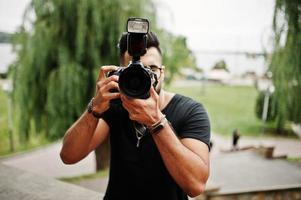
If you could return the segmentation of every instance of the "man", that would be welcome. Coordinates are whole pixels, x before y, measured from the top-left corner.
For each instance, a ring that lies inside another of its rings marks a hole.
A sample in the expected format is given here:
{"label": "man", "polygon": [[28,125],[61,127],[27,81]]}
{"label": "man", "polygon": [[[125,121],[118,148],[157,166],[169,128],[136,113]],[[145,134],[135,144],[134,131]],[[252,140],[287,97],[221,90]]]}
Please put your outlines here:
{"label": "man", "polygon": [[[108,137],[110,138],[111,153],[109,182],[105,196],[105,200],[126,199],[181,200],[188,199],[187,195],[194,197],[202,193],[209,175],[209,151],[210,129],[209,119],[202,105],[187,97],[166,91],[161,88],[164,77],[164,68],[162,64],[162,57],[158,39],[153,33],[148,33],[147,52],[140,58],[143,64],[157,74],[158,80],[157,86],[150,89],[150,97],[146,99],[131,99],[118,92],[112,92],[113,89],[119,91],[118,84],[118,76],[114,75],[107,77],[107,73],[118,68],[114,66],[105,66],[101,67],[96,89],[96,93],[90,104],[90,109],[83,114],[69,129],[66,133],[60,155],[64,163],[71,164],[78,162],[90,153]],[[127,66],[131,59],[126,47],[127,41],[125,33],[121,38],[119,43],[120,53],[120,61],[122,66]],[[123,104],[111,103],[119,98]],[[160,128],[153,129],[157,124],[161,124]],[[147,129],[143,129],[138,124],[143,124]]]}

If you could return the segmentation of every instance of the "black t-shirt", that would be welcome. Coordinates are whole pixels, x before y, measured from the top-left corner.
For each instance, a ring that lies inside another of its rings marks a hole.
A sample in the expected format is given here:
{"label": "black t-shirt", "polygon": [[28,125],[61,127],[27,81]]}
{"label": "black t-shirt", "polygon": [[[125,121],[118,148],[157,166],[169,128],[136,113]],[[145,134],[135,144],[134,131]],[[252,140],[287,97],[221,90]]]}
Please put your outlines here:
{"label": "black t-shirt", "polygon": [[[104,199],[109,200],[129,199],[154,200],[160,199],[169,200],[186,200],[188,197],[172,178],[164,164],[156,145],[151,135],[147,134],[141,139],[139,147],[137,149],[137,140],[133,123],[129,118],[128,113],[120,104],[112,104],[109,110],[105,112],[103,119],[107,122],[110,128],[110,135],[111,155],[109,181],[106,193]],[[194,138],[203,142],[209,146],[210,136],[210,123],[206,112],[201,104],[187,97],[176,94],[162,111],[174,129],[176,135],[180,138]],[[174,164],[180,165],[179,162]]]}

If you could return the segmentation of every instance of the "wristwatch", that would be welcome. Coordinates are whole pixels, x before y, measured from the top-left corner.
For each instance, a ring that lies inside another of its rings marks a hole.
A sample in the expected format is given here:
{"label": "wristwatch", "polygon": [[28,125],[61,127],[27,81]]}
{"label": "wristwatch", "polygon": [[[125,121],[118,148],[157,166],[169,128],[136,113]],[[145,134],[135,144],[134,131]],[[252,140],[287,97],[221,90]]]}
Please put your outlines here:
{"label": "wristwatch", "polygon": [[93,111],[93,102],[94,98],[92,98],[89,103],[87,107],[87,112],[92,114],[94,117],[98,119],[102,117],[103,115],[103,113],[99,113],[95,111]]}
{"label": "wristwatch", "polygon": [[149,126],[148,130],[150,133],[151,134],[155,134],[157,133],[164,128],[164,127],[168,121],[169,120],[167,120],[165,115],[163,115],[163,117],[157,122],[150,127]]}

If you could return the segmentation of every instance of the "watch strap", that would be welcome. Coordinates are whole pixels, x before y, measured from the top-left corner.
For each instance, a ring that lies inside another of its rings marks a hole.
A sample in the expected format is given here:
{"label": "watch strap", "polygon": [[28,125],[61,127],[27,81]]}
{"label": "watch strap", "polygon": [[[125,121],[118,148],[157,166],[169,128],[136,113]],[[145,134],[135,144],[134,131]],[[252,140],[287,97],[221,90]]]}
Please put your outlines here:
{"label": "watch strap", "polygon": [[87,107],[87,112],[92,114],[95,118],[100,119],[98,118],[102,118],[103,114],[104,113],[99,113],[95,111],[93,111],[93,104],[94,98],[92,98],[89,103]]}
{"label": "watch strap", "polygon": [[163,117],[157,122],[150,127],[149,126],[148,130],[150,134],[155,134],[157,133],[164,128],[164,127],[168,121],[165,115],[163,115]]}

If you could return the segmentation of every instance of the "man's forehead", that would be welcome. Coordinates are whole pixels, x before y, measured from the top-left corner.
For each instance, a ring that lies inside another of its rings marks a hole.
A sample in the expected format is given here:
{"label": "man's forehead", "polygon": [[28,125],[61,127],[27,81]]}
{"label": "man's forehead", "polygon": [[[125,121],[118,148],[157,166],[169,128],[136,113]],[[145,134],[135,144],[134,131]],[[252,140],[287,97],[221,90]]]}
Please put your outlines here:
{"label": "man's forehead", "polygon": [[[152,47],[148,49],[145,55],[142,56],[140,60],[145,65],[156,65],[161,66],[162,64],[162,60],[161,55],[158,50],[154,47]],[[125,54],[125,62],[127,62],[131,61],[131,55],[130,57],[127,51]]]}
{"label": "man's forehead", "polygon": [[144,63],[146,65],[151,65],[155,64],[156,65],[160,65],[161,67],[162,63],[162,59],[160,54],[156,48],[152,47],[148,49],[146,54],[143,56],[141,58],[142,63]]}

